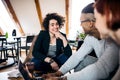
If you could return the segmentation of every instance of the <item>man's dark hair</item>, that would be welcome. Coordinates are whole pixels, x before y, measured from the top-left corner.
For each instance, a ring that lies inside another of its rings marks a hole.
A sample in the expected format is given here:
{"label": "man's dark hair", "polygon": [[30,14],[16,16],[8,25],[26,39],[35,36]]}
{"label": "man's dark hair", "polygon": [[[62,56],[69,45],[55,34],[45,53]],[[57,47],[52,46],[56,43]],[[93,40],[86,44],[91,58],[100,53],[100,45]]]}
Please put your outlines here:
{"label": "man's dark hair", "polygon": [[84,9],[83,7],[82,13],[93,13],[94,15],[94,9],[93,4],[95,3],[92,3],[88,4]]}
{"label": "man's dark hair", "polygon": [[94,11],[94,6],[93,8],[94,3],[89,3],[88,5],[83,8],[81,13],[84,15],[85,15],[86,21],[91,21],[95,22]]}
{"label": "man's dark hair", "polygon": [[49,22],[52,18],[53,19],[57,20],[58,24],[59,24],[60,28],[64,25],[63,24],[65,21],[64,17],[61,16],[56,13],[48,13],[44,19],[42,24],[46,31],[47,30],[49,29]]}

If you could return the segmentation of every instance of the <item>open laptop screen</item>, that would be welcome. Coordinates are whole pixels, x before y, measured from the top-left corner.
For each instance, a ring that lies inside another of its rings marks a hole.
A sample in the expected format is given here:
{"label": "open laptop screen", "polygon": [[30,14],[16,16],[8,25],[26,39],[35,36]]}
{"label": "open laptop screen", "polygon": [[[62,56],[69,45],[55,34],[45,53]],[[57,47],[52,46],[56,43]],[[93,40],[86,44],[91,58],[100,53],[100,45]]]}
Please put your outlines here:
{"label": "open laptop screen", "polygon": [[45,80],[40,77],[36,77],[33,79],[31,79],[28,73],[25,68],[25,66],[21,61],[20,59],[19,62],[18,66],[19,64],[18,68],[21,74],[24,79],[25,80]]}
{"label": "open laptop screen", "polygon": [[24,79],[25,80],[30,80],[30,78],[27,71],[26,72],[25,67],[21,61],[20,59],[19,61],[18,68],[20,72]]}

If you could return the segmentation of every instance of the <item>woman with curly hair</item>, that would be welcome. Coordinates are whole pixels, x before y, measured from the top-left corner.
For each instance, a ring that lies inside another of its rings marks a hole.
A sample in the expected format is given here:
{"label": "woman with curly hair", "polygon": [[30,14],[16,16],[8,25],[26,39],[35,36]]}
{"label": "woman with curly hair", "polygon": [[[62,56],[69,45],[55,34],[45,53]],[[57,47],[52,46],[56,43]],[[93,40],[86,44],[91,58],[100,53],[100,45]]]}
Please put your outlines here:
{"label": "woman with curly hair", "polygon": [[53,71],[57,71],[62,64],[71,56],[72,52],[72,51],[68,43],[68,41],[65,34],[61,33],[59,30],[63,25],[65,21],[64,17],[61,16],[56,13],[51,13],[47,14],[43,21],[43,26],[45,30],[41,30],[35,43],[32,54],[34,58],[33,57],[32,62],[34,62],[35,68],[35,70],[38,70],[43,72],[44,73],[50,72]]}

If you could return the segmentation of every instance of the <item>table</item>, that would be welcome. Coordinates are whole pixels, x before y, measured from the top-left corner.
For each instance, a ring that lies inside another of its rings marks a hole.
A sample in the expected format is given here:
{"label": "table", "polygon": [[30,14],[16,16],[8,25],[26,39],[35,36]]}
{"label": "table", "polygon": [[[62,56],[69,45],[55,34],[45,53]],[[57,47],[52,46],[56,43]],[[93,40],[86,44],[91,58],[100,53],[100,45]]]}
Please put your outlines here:
{"label": "table", "polygon": [[[21,37],[13,36],[9,39],[7,39],[7,43],[9,44],[13,44],[15,47],[15,44],[17,44],[16,51],[17,61],[19,61],[19,48],[21,45]],[[10,41],[10,39],[11,39],[11,40]]]}
{"label": "table", "polygon": [[[0,37],[0,40],[3,42],[1,43],[5,50],[4,57],[5,58],[9,60],[6,62],[11,62],[6,64],[7,65],[0,65],[0,69],[11,66],[12,65],[16,63],[16,61],[20,61],[19,60],[19,47],[18,49],[19,45],[19,42],[18,44],[20,37],[11,37],[6,39],[6,37],[2,37],[4,36]],[[11,55],[9,56],[7,52],[9,50],[13,51],[12,52],[12,57]],[[7,58],[9,57],[11,57],[15,60],[12,62],[13,61],[8,61],[11,60]],[[15,50],[15,54],[17,55],[14,55],[13,50]],[[1,53],[1,60],[2,58],[2,51]],[[16,44],[16,49],[15,47]],[[5,41],[5,42],[4,43],[4,41]],[[21,43],[21,42],[20,41],[20,43]],[[4,44],[4,45],[3,46],[3,44]],[[8,44],[9,44],[9,45],[8,46]],[[16,60],[15,59],[16,57]]]}

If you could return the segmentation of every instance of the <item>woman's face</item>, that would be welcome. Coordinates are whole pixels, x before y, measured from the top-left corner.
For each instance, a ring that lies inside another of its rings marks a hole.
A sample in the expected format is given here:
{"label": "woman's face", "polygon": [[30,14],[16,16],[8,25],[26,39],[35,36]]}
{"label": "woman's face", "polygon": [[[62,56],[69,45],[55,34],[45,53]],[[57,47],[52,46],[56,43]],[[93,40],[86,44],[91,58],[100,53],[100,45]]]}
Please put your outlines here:
{"label": "woman's face", "polygon": [[[95,23],[96,27],[100,33],[101,37],[101,38],[105,38],[110,37],[119,44],[120,44],[120,38],[119,33],[120,35],[120,29],[116,30],[118,31],[114,31],[112,30],[107,28],[106,19],[106,17],[97,12],[96,8],[94,11],[95,13],[96,21],[96,25]],[[110,19],[112,19],[112,15],[110,15]]]}
{"label": "woman's face", "polygon": [[107,27],[106,21],[106,17],[105,16],[100,14],[101,13],[98,13],[96,9],[94,10],[96,21],[95,26],[98,30],[100,32],[100,36],[101,38],[105,38],[109,37],[109,29]]}
{"label": "woman's face", "polygon": [[58,20],[52,19],[49,21],[49,32],[53,34],[54,34],[54,33],[59,31],[59,27],[60,27],[57,21]]}

